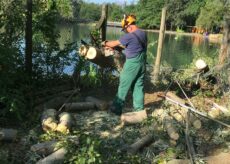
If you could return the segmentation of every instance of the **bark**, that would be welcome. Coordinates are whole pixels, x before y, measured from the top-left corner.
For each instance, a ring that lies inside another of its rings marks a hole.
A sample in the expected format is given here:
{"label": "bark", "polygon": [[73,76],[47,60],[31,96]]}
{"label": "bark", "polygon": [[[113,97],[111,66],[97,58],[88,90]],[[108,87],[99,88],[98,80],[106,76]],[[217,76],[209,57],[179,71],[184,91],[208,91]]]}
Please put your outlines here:
{"label": "bark", "polygon": [[95,110],[96,108],[96,107],[95,103],[91,102],[78,102],[76,103],[65,103],[65,110],[68,111],[75,112],[87,110],[93,110],[91,109]]}
{"label": "bark", "polygon": [[108,108],[108,103],[102,100],[98,99],[94,97],[88,96],[88,98],[87,96],[85,100],[86,102],[90,102],[94,103],[99,110],[107,110]]}
{"label": "bark", "polygon": [[58,142],[56,141],[46,141],[48,142],[39,143],[31,146],[31,151],[35,152],[40,155],[45,155],[45,156],[50,154],[59,149],[57,147]]}
{"label": "bark", "polygon": [[36,164],[62,164],[64,161],[65,156],[67,152],[68,151],[64,148],[62,148],[58,150],[46,157],[38,161]]}
{"label": "bark", "polygon": [[150,144],[154,141],[154,137],[153,136],[149,134],[150,135],[147,135],[136,142],[129,146],[127,150],[129,152],[127,153],[134,154],[135,154],[141,149],[145,146],[149,145]]}
{"label": "bark", "polygon": [[122,114],[121,117],[121,121],[123,125],[126,125],[139,123],[143,121],[143,120],[147,118],[147,115],[146,110],[143,110],[135,112],[130,112]]}
{"label": "bark", "polygon": [[11,129],[0,129],[0,142],[1,140],[4,141],[12,141],[16,140],[17,136],[17,130]]}
{"label": "bark", "polygon": [[102,12],[101,17],[97,25],[96,24],[96,28],[101,29],[101,39],[102,41],[106,40],[106,28],[107,24],[108,10],[108,6],[107,4],[103,4],[102,7]]}

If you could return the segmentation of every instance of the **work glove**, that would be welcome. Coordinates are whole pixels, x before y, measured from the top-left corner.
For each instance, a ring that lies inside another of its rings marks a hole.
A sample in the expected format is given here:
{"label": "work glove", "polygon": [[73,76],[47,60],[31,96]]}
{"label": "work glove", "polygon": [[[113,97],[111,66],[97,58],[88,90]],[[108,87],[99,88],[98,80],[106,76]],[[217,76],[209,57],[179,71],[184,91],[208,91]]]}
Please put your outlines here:
{"label": "work glove", "polygon": [[101,45],[104,46],[105,46],[105,45],[107,41],[106,39],[105,41],[101,42]]}

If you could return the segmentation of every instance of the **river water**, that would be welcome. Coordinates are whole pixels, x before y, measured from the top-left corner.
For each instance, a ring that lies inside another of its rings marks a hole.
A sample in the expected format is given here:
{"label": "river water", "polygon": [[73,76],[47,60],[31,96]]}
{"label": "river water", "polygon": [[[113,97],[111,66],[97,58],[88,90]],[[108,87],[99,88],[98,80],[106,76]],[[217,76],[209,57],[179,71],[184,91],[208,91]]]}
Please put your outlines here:
{"label": "river water", "polygon": [[[162,59],[162,64],[165,66],[169,66],[177,69],[180,68],[186,68],[190,64],[199,58],[208,58],[212,60],[217,61],[218,57],[218,53],[220,46],[218,43],[211,43],[206,39],[202,37],[198,36],[189,36],[170,34],[165,34],[163,50]],[[59,43],[61,48],[63,48],[64,44],[75,41],[80,41],[81,39],[85,40],[89,40],[89,32],[93,27],[88,25],[78,24],[67,24],[63,25],[59,25],[60,35]],[[149,65],[154,64],[157,51],[157,44],[159,33],[151,32],[147,32],[148,38],[148,61]],[[118,39],[123,33],[120,28],[112,27],[107,27],[107,40],[111,40]]]}

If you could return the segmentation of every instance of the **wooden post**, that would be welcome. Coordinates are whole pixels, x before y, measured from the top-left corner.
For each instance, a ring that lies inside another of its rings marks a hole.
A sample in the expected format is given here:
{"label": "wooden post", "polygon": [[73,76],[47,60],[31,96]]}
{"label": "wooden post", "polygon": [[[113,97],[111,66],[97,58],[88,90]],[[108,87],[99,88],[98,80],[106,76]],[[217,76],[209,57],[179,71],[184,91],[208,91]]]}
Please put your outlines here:
{"label": "wooden post", "polygon": [[165,6],[162,10],[161,23],[158,42],[157,54],[155,62],[155,64],[153,72],[153,81],[151,82],[156,83],[158,81],[158,77],[160,69],[161,54],[162,54],[163,43],[165,31],[165,26],[166,12],[167,8]]}
{"label": "wooden post", "polygon": [[222,30],[224,30],[223,35],[223,39],[220,51],[219,58],[219,64],[224,64],[225,60],[229,59],[230,55],[230,18],[229,16],[225,16],[224,21],[224,26],[223,24],[224,29]]}
{"label": "wooden post", "polygon": [[101,37],[102,41],[105,41],[106,39],[106,32],[107,22],[108,10],[108,6],[107,4],[103,4],[102,7],[102,14],[100,19],[97,25],[96,26],[97,29],[101,29]]}

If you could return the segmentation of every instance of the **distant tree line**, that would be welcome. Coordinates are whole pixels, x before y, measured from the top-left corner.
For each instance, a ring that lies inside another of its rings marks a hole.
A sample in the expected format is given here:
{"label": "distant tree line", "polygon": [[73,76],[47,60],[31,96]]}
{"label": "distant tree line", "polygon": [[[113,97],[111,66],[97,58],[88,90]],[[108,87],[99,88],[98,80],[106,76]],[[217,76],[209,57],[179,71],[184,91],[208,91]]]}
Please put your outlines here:
{"label": "distant tree line", "polygon": [[[143,28],[154,29],[159,29],[160,25],[161,10],[165,6],[167,6],[167,29],[176,30],[177,28],[181,29],[185,29],[189,26],[198,26],[206,29],[210,31],[214,31],[221,27],[224,15],[230,15],[230,4],[229,0],[139,0],[136,4],[122,5],[115,3],[110,3],[109,6],[109,13],[108,13],[110,21],[120,21],[123,17],[124,14],[133,13],[137,15],[139,22],[138,21],[139,26]],[[75,19],[96,21],[100,18],[101,10],[101,5],[93,3],[88,3],[82,0],[78,0],[77,5],[78,3],[77,12],[75,9]]]}

